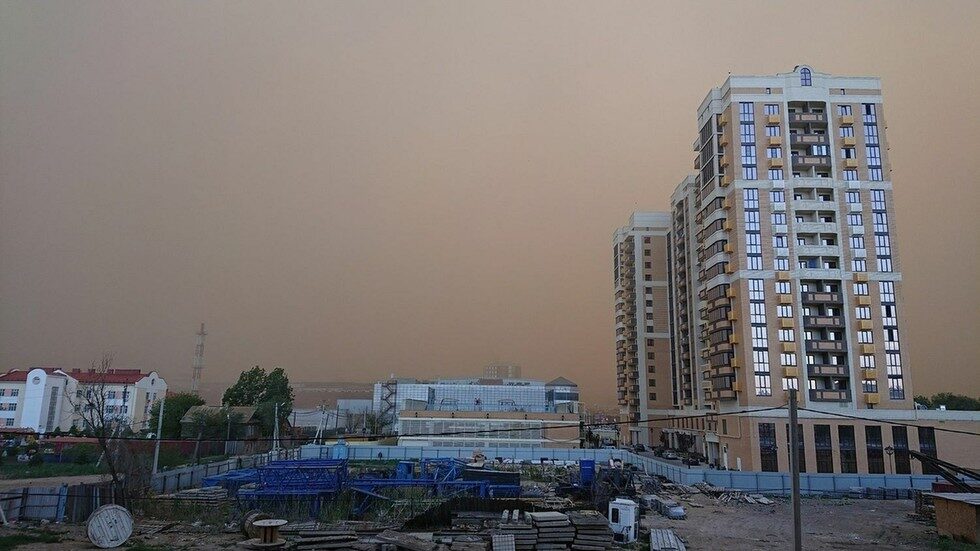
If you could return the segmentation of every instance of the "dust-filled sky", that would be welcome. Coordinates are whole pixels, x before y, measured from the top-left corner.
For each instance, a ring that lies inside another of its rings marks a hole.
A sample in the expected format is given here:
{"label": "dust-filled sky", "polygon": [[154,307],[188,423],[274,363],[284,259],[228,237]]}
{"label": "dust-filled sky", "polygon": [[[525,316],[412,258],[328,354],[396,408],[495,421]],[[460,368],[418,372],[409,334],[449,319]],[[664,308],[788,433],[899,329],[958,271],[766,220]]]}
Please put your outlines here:
{"label": "dust-filled sky", "polygon": [[615,382],[611,235],[633,210],[665,209],[674,186],[692,169],[697,107],[708,89],[732,74],[773,74],[806,62],[821,72],[882,76],[896,192],[899,248],[905,281],[903,344],[911,349],[914,391],[980,392],[975,333],[979,322],[978,118],[980,2],[512,2],[92,2],[5,2],[0,5],[0,368],[40,365],[86,366],[105,350],[115,351],[116,365],[158,370],[176,386],[187,385],[198,323],[208,323],[205,381],[230,380],[249,365],[284,366],[294,380],[372,380],[393,373],[404,376],[471,375],[492,359],[520,363],[531,377],[567,376],[581,384],[587,401],[613,404]]}

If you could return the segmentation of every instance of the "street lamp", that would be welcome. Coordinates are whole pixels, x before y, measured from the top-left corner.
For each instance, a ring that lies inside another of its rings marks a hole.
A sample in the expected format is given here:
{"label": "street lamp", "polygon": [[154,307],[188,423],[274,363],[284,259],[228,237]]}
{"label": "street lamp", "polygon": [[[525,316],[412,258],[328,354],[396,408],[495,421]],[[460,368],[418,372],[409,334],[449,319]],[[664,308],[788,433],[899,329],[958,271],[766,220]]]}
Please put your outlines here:
{"label": "street lamp", "polygon": [[893,457],[895,449],[891,446],[889,446],[884,449],[885,453],[889,456],[891,465],[892,465],[892,474],[896,473],[895,472],[894,457]]}

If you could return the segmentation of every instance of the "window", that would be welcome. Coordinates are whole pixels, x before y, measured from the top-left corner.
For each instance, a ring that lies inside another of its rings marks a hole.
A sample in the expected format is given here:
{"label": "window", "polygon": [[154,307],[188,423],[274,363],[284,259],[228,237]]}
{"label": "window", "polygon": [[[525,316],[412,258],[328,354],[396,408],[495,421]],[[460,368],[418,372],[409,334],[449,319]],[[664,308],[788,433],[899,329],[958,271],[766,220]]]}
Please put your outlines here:
{"label": "window", "polygon": [[853,169],[845,169],[843,172],[845,181],[858,181],[858,174],[857,170]]}
{"label": "window", "polygon": [[871,308],[867,306],[860,306],[855,308],[855,313],[856,319],[861,320],[871,320]]}
{"label": "window", "polygon": [[761,469],[765,472],[778,472],[778,462],[775,431],[775,423],[759,423],[759,437]]}
{"label": "window", "polygon": [[776,292],[779,294],[791,294],[791,285],[789,281],[777,281],[776,286]]}
{"label": "window", "polygon": [[863,235],[852,235],[850,238],[850,242],[851,248],[860,250],[865,248],[865,243]]}
{"label": "window", "polygon": [[776,137],[781,135],[781,126],[765,126],[765,132],[767,137]]}
{"label": "window", "polygon": [[854,137],[854,130],[852,126],[842,126],[839,133],[841,137]]}
{"label": "window", "polygon": [[743,198],[743,204],[744,208],[749,209],[759,209],[759,198],[758,189],[750,188],[744,189]]}
{"label": "window", "polygon": [[847,116],[852,115],[852,105],[838,105],[838,114],[841,116]]}
{"label": "window", "polygon": [[833,462],[832,447],[831,430],[829,425],[814,425],[814,445],[816,453],[817,473],[834,473]]}
{"label": "window", "polygon": [[858,332],[858,342],[862,344],[869,344],[873,343],[873,333],[869,330],[862,330]]}
{"label": "window", "polygon": [[882,438],[881,426],[870,426],[865,426],[868,466],[868,470],[869,474],[885,474]]}
{"label": "window", "polygon": [[797,366],[797,357],[795,353],[782,353],[780,356],[781,365],[786,366]]}
{"label": "window", "polygon": [[863,225],[863,219],[862,214],[858,213],[851,213],[846,216],[849,226],[859,226]]}
{"label": "window", "polygon": [[13,426],[15,421],[14,418],[7,418],[5,421],[5,426],[9,426],[7,427]]}
{"label": "window", "polygon": [[740,102],[739,106],[740,122],[752,122],[754,119],[754,104],[751,102]]}
{"label": "window", "polygon": [[860,259],[852,259],[852,271],[857,272],[867,272],[866,265],[866,260],[862,258]]}
{"label": "window", "polygon": [[857,461],[856,446],[854,426],[850,425],[839,425],[838,430],[841,468],[841,473],[857,473]]}
{"label": "window", "polygon": [[894,282],[890,281],[880,281],[879,284],[879,291],[881,295],[881,302],[886,303],[886,302],[890,303],[895,302],[895,297]]}
{"label": "window", "polygon": [[784,190],[778,189],[780,190],[774,190],[770,191],[770,198],[771,202],[776,203],[785,203],[785,195]]}
{"label": "window", "polygon": [[894,452],[893,457],[895,468],[895,474],[911,474],[911,467],[908,440],[907,428],[903,426],[892,426],[893,446]]}
{"label": "window", "polygon": [[811,73],[810,69],[806,68],[802,68],[800,71],[801,86],[812,86],[812,80]]}
{"label": "window", "polygon": [[854,283],[853,287],[855,296],[865,296],[869,295],[869,288],[868,283],[860,282],[858,283]]}
{"label": "window", "polygon": [[779,341],[782,342],[794,342],[795,340],[794,329],[780,329],[778,333]]}
{"label": "window", "polygon": [[885,198],[885,194],[884,190],[877,189],[871,190],[872,202],[872,210],[885,210],[886,206]]}
{"label": "window", "polygon": [[786,214],[785,212],[773,212],[772,215],[772,225],[786,225],[787,221]]}
{"label": "window", "polygon": [[778,234],[773,236],[773,246],[777,248],[783,248],[788,247],[788,240],[786,234]]}
{"label": "window", "polygon": [[19,389],[11,389],[10,396],[15,397],[19,395]]}
{"label": "window", "polygon": [[757,167],[753,166],[747,167],[743,165],[743,179],[748,180],[757,180]]}
{"label": "window", "polygon": [[780,271],[789,271],[789,259],[785,257],[778,257],[774,259],[774,264],[775,270]]}
{"label": "window", "polygon": [[764,109],[765,114],[770,115],[778,115],[780,111],[779,110],[779,104],[765,104]]}
{"label": "window", "polygon": [[[925,455],[935,458],[937,457],[937,449],[935,435],[935,429],[931,427],[918,427],[918,432],[920,452]],[[938,469],[933,466],[923,462],[922,465],[923,474],[940,474]]]}
{"label": "window", "polygon": [[774,169],[768,169],[768,179],[775,181],[780,181],[784,179],[783,169],[776,168]]}
{"label": "window", "polygon": [[763,301],[765,297],[764,298],[764,294],[763,279],[749,279],[749,291],[750,301]]}
{"label": "window", "polygon": [[883,272],[892,272],[892,262],[890,258],[877,258],[878,271]]}
{"label": "window", "polygon": [[780,318],[792,318],[793,316],[792,309],[792,305],[777,305],[777,316]]}

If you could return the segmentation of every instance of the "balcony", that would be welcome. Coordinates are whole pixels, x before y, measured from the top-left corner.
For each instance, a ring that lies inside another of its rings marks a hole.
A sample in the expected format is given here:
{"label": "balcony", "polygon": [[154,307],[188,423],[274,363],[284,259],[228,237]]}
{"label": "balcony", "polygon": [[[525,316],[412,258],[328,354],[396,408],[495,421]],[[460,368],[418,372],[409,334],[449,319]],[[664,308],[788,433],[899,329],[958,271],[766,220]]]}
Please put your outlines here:
{"label": "balcony", "polygon": [[839,328],[844,326],[844,321],[842,317],[838,316],[821,316],[804,316],[804,327],[816,327],[818,328],[823,327]]}
{"label": "balcony", "polygon": [[805,348],[807,351],[822,352],[842,352],[846,351],[846,342],[838,340],[809,340],[805,342]]}
{"label": "balcony", "polygon": [[768,146],[773,147],[777,146],[781,146],[783,142],[782,136],[768,136]]}
{"label": "balcony", "polygon": [[829,142],[827,134],[808,134],[792,133],[790,136],[790,145],[827,145]]}
{"label": "balcony", "polygon": [[831,377],[849,377],[849,366],[845,365],[821,364],[809,364],[807,368],[808,375],[812,377],[818,376]]}
{"label": "balcony", "polygon": [[802,295],[802,302],[806,303],[821,304],[842,304],[842,298],[840,292],[804,292]]}
{"label": "balcony", "polygon": [[856,138],[852,136],[846,136],[842,138],[842,145],[848,148],[852,148],[856,146]]}
{"label": "balcony", "polygon": [[769,167],[772,168],[780,168],[784,166],[784,162],[783,158],[770,158],[768,159],[769,163]]}
{"label": "balcony", "polygon": [[721,400],[735,400],[737,397],[737,392],[733,389],[716,389],[712,392],[715,398]]}
{"label": "balcony", "polygon": [[866,368],[861,370],[862,379],[868,380],[877,379],[877,369],[873,368]]}
{"label": "balcony", "polygon": [[850,390],[816,389],[809,389],[809,400],[815,402],[850,402]]}
{"label": "balcony", "polygon": [[855,158],[847,158],[843,160],[843,167],[847,169],[854,169],[858,168],[858,160]]}
{"label": "balcony", "polygon": [[831,164],[831,160],[829,156],[813,156],[796,155],[792,156],[793,168],[830,168]]}
{"label": "balcony", "polygon": [[839,117],[839,126],[853,126],[854,122],[854,115],[843,115]]}
{"label": "balcony", "polygon": [[788,119],[790,124],[804,124],[808,123],[825,124],[827,123],[827,117],[825,113],[789,113]]}

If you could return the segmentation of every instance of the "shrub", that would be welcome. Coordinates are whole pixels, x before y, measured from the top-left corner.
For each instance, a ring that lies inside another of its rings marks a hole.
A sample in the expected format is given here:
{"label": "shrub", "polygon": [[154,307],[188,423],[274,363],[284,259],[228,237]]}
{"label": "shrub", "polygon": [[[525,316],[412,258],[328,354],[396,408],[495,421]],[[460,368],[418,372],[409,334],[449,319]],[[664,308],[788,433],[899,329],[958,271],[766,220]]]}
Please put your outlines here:
{"label": "shrub", "polygon": [[31,466],[37,466],[43,464],[43,457],[41,453],[36,453],[30,456],[28,463]]}
{"label": "shrub", "polygon": [[63,461],[71,462],[77,464],[85,464],[93,462],[98,455],[98,451],[95,445],[82,443],[83,444],[77,444],[63,451],[62,456]]}

